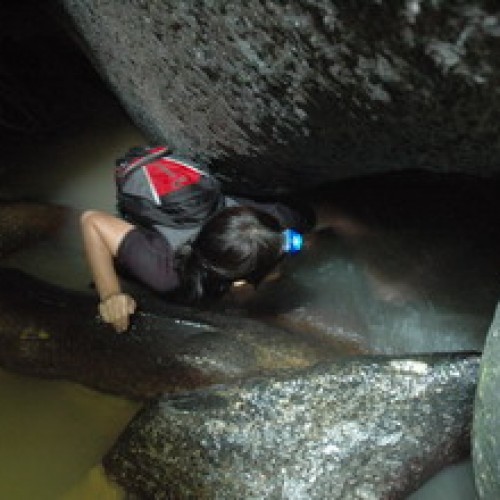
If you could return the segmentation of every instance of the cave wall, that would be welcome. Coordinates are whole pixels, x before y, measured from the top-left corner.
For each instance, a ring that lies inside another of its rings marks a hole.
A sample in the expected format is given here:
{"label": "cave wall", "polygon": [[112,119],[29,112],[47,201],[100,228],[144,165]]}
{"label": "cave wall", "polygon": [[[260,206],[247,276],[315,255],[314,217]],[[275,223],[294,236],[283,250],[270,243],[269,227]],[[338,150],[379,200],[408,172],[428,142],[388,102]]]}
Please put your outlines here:
{"label": "cave wall", "polygon": [[456,171],[484,175],[497,175],[500,167],[500,143],[497,132],[500,107],[499,81],[500,17],[496,2],[484,0],[404,0],[339,2],[303,0],[297,2],[259,1],[224,2],[218,1],[180,2],[175,0],[58,0],[96,68],[118,97],[131,117],[153,142],[167,142],[179,152],[210,161],[220,173],[238,174],[240,181],[266,178],[266,185],[294,186],[376,172],[420,167],[445,172]]}

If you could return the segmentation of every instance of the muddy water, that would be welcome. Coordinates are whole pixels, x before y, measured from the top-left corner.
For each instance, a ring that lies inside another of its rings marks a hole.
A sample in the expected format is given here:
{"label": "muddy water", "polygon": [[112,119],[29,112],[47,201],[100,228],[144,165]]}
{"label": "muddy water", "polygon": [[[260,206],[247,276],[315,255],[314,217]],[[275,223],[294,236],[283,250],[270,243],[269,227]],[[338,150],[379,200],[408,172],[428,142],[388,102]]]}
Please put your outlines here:
{"label": "muddy water", "polygon": [[100,458],[116,439],[117,434],[127,423],[136,410],[136,404],[123,399],[106,396],[68,382],[56,381],[43,381],[18,376],[0,371],[0,399],[2,403],[0,414],[0,498],[16,500],[39,499],[53,500],[58,498],[75,499],[120,499],[120,491],[106,483],[99,469]]}
{"label": "muddy water", "polygon": [[[123,498],[123,491],[106,481],[99,460],[140,407],[136,402],[99,393],[69,382],[40,380],[0,371],[0,499],[18,500],[88,500],[92,499],[113,500]],[[0,196],[50,201],[82,209],[90,207],[113,211],[113,183],[109,167],[117,155],[130,146],[143,142],[143,138],[117,107],[108,104],[103,114],[95,117],[77,136],[59,137],[53,142],[10,160],[9,171],[15,175],[4,175],[0,184]],[[76,217],[55,241],[40,244],[3,261],[3,265],[13,265],[58,284],[77,289],[85,289],[89,283],[89,277],[82,250]]]}
{"label": "muddy water", "polygon": [[[0,372],[0,498],[19,499],[113,499],[121,497],[121,491],[105,481],[98,460],[137,410],[137,405],[124,399],[107,396],[68,382],[37,380]],[[105,103],[101,110],[76,134],[58,136],[54,141],[13,159],[9,171],[16,174],[4,174],[0,186],[0,195],[51,201],[81,209],[91,207],[114,211],[114,193],[110,166],[116,157],[129,147],[145,141],[139,132],[113,103]],[[337,260],[311,269],[306,265],[293,276],[313,290],[322,289],[323,301],[317,301],[311,317],[299,307],[283,320],[299,324],[303,323],[312,331],[316,320],[320,331],[329,322],[345,318],[330,318],[327,313],[332,311],[332,301],[336,300],[339,309],[354,311],[344,323],[345,330],[356,330],[361,325],[370,329],[377,342],[388,345],[403,342],[419,351],[418,339],[422,330],[437,327],[428,317],[424,318],[415,303],[401,307],[394,299],[405,295],[398,287],[381,288],[377,280],[378,294],[377,309],[368,301],[365,291],[366,275],[361,275],[350,261]],[[78,289],[85,289],[90,281],[81,248],[76,218],[63,232],[58,240],[44,243],[5,260],[4,264],[15,265],[52,282]],[[475,496],[470,462],[466,461],[439,474],[411,498],[415,500],[455,499],[460,500],[473,500]],[[342,294],[325,298],[323,277],[332,273],[332,265],[340,283],[347,282]],[[366,318],[354,318],[359,311],[351,303],[369,312]],[[463,347],[452,338],[443,344],[446,348]],[[441,322],[443,318],[432,308],[433,315]],[[399,315],[401,321],[395,323],[391,318]],[[257,310],[263,304],[255,300]],[[386,329],[392,320],[394,327]],[[408,337],[401,340],[402,331]],[[43,176],[34,174],[43,171]]]}

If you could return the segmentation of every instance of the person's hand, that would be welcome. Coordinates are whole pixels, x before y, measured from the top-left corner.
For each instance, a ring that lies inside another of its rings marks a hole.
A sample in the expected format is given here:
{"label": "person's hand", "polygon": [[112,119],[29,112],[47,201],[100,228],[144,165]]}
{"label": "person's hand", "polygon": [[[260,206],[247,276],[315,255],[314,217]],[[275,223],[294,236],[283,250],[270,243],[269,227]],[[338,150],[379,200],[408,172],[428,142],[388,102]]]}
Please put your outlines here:
{"label": "person's hand", "polygon": [[136,306],[135,300],[127,294],[123,293],[117,293],[108,297],[100,303],[98,308],[100,315],[105,322],[112,324],[118,334],[127,330],[129,326],[129,316],[135,312]]}

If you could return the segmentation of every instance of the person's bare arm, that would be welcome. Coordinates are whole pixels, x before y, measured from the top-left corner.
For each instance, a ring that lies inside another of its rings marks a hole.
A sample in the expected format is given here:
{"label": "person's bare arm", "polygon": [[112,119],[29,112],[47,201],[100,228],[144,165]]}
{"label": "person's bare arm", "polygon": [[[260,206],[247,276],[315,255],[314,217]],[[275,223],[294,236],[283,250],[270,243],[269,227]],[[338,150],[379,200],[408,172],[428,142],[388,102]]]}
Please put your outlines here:
{"label": "person's bare arm", "polygon": [[84,212],[81,218],[81,223],[85,254],[100,298],[99,311],[102,318],[113,325],[117,332],[124,332],[129,327],[129,316],[135,311],[136,305],[134,299],[127,294],[122,293],[121,286],[114,265],[113,259],[123,238],[134,226],[123,220],[103,212],[91,210]]}

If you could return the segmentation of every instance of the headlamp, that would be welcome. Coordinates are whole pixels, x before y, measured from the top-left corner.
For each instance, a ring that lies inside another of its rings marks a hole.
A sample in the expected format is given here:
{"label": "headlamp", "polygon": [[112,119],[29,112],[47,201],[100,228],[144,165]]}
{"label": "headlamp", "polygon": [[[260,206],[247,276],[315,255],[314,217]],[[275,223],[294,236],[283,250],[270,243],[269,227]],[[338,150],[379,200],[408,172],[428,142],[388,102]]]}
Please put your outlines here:
{"label": "headlamp", "polygon": [[287,229],[282,232],[283,236],[283,246],[282,248],[285,253],[290,254],[296,254],[302,249],[303,245],[303,235],[300,233],[292,229]]}

